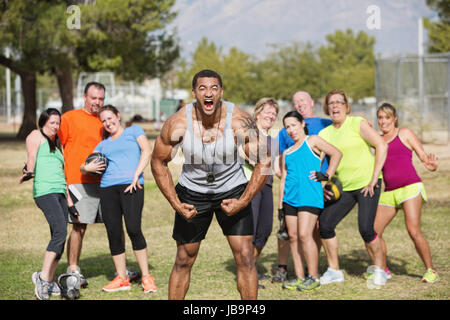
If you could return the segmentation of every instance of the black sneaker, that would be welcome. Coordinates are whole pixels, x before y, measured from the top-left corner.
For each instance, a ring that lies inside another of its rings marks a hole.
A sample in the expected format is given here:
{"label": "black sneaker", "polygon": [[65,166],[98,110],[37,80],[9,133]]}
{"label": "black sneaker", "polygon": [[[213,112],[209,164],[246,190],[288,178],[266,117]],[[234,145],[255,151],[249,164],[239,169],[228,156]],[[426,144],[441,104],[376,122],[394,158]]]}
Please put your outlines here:
{"label": "black sneaker", "polygon": [[277,268],[273,277],[272,278],[272,282],[282,282],[286,281],[288,276],[287,269],[286,269],[282,267],[277,267]]}
{"label": "black sneaker", "polygon": [[[137,281],[138,281],[141,276],[139,272],[130,271],[129,269],[126,269],[126,274],[130,282]],[[115,278],[118,274],[116,271],[114,274],[114,276]]]}
{"label": "black sneaker", "polygon": [[258,273],[258,280],[267,280],[271,278],[269,275]]}

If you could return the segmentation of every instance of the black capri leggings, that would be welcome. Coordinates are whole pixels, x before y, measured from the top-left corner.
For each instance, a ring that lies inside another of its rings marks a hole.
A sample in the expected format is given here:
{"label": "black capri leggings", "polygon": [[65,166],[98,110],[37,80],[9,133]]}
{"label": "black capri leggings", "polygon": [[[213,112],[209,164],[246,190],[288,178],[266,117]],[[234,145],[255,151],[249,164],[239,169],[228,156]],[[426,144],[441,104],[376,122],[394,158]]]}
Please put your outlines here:
{"label": "black capri leggings", "polygon": [[254,234],[253,244],[258,248],[262,249],[265,245],[271,233],[273,225],[273,201],[272,186],[265,184],[257,195],[251,200],[253,218]]}
{"label": "black capri leggings", "polygon": [[381,186],[381,180],[376,184],[380,187],[374,188],[374,194],[371,198],[368,194],[365,198],[361,191],[362,189],[343,192],[341,197],[337,202],[325,207],[319,218],[319,229],[321,238],[326,239],[332,239],[335,235],[335,229],[339,222],[352,210],[356,203],[358,203],[358,225],[360,234],[365,242],[368,243],[374,240],[376,236],[376,232],[374,230],[374,222],[377,209]]}
{"label": "black capri leggings", "polygon": [[136,191],[124,193],[128,185],[116,185],[111,187],[100,188],[100,199],[102,211],[102,216],[107,232],[111,255],[117,255],[125,252],[125,245],[122,238],[123,231],[122,214],[125,221],[126,230],[132,244],[133,250],[141,250],[146,248],[146,242],[141,229],[141,222],[144,199],[144,189],[137,188]]}
{"label": "black capri leggings", "polygon": [[53,193],[34,198],[36,204],[43,212],[50,228],[51,238],[46,250],[57,253],[56,259],[59,260],[64,250],[67,233],[68,213],[67,200],[64,194],[60,193]]}

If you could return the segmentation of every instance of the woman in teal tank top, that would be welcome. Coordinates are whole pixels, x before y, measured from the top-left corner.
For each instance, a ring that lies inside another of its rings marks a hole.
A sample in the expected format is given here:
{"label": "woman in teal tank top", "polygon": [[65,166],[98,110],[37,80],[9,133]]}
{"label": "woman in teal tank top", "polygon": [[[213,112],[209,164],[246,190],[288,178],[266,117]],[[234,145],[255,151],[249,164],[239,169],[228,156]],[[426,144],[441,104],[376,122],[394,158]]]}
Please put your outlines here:
{"label": "woman in teal tank top", "polygon": [[[318,259],[319,249],[313,236],[316,231],[317,222],[324,206],[323,189],[327,178],[334,175],[342,155],[339,150],[316,135],[309,136],[303,117],[296,111],[291,111],[284,116],[283,123],[289,136],[294,140],[295,144],[283,152],[281,170],[282,174],[280,184],[279,208],[283,209],[289,237],[289,241],[296,275],[296,279],[283,285],[284,289],[307,291],[317,290],[320,286],[318,271]],[[329,165],[325,174],[320,174],[321,160],[327,154],[330,158]],[[305,258],[309,274],[306,278],[303,267],[302,254]]]}
{"label": "woman in teal tank top", "polygon": [[34,178],[33,189],[33,196],[36,204],[42,210],[49,225],[51,233],[51,239],[48,245],[45,253],[42,267],[42,271],[33,273],[32,280],[35,285],[35,295],[40,300],[48,300],[51,294],[56,295],[60,295],[60,290],[57,284],[53,280],[58,263],[63,252],[67,233],[68,210],[66,196],[66,183],[64,173],[64,160],[57,134],[60,125],[61,115],[57,109],[50,108],[41,113],[38,123],[40,129],[32,131],[26,138],[27,162],[23,170],[23,174],[20,179],[20,183],[28,180]]}

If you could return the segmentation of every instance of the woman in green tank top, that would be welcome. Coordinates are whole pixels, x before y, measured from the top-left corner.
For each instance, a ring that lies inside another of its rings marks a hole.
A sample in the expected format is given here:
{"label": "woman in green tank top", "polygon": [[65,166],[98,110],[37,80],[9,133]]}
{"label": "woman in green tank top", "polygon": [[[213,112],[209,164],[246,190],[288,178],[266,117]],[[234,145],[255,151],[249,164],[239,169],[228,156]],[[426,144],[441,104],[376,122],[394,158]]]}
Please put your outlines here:
{"label": "woman in green tank top", "polygon": [[35,285],[35,295],[40,300],[48,300],[50,295],[59,295],[60,291],[59,287],[53,280],[57,265],[63,252],[67,233],[68,209],[66,195],[66,184],[64,172],[64,160],[60,144],[57,135],[60,125],[61,115],[57,109],[50,108],[41,113],[38,123],[40,129],[32,131],[26,138],[27,161],[20,179],[20,183],[28,180],[34,177],[33,190],[33,196],[36,204],[42,210],[49,225],[51,233],[51,239],[47,247],[43,260],[42,271],[33,273],[32,280]]}

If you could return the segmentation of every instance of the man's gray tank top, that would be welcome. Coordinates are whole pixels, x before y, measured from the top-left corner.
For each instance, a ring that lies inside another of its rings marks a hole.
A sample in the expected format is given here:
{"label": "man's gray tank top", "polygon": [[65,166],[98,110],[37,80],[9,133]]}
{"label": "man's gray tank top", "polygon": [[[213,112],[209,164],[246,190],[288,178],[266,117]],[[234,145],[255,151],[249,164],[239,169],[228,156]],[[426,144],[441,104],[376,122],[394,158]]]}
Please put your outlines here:
{"label": "man's gray tank top", "polygon": [[[184,155],[184,162],[181,174],[178,183],[192,191],[207,194],[214,194],[226,192],[240,185],[247,183],[247,181],[239,158],[232,128],[232,115],[234,108],[234,104],[226,101],[222,101],[226,107],[226,115],[225,126],[223,135],[213,142],[202,144],[200,138],[195,137],[193,130],[193,125],[201,125],[197,123],[194,124],[192,118],[193,104],[186,105],[186,119],[187,121],[186,130],[181,147]],[[214,171],[215,178],[214,182],[208,183],[206,179],[207,172]]]}

